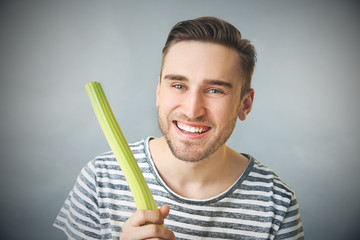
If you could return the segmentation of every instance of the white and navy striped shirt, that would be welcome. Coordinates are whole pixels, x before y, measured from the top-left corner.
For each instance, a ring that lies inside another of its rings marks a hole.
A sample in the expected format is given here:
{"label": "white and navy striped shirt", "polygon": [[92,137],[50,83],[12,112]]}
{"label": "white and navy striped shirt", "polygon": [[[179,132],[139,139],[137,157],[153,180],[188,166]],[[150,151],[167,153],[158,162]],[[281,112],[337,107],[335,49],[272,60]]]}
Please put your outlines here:
{"label": "white and navy striped shirt", "polygon": [[[304,239],[304,235],[297,202],[294,192],[274,173],[251,156],[246,155],[250,161],[244,173],[227,191],[213,198],[205,200],[196,200],[186,199],[171,191],[164,183],[155,169],[148,150],[149,138],[130,145],[135,157],[158,206],[169,205],[171,210],[169,215],[165,220],[165,226],[174,232],[176,239]],[[72,239],[119,239],[123,223],[137,210],[128,185],[122,172],[112,152],[108,152],[97,157],[86,165],[82,170],[73,189],[66,200],[55,221],[54,226],[60,228]]]}

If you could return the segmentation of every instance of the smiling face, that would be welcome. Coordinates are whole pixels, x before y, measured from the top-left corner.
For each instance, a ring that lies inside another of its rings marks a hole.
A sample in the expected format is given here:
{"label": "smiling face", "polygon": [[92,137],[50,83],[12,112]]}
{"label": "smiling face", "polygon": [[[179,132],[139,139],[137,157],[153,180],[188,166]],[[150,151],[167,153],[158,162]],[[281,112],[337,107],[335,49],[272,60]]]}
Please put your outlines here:
{"label": "smiling face", "polygon": [[219,44],[196,41],[182,41],[172,46],[165,57],[157,90],[158,119],[160,128],[174,156],[179,159],[192,162],[199,161],[211,155],[224,146],[234,128],[238,116],[243,121],[249,109],[243,109],[240,97],[243,78],[239,66],[239,56],[235,50]]}

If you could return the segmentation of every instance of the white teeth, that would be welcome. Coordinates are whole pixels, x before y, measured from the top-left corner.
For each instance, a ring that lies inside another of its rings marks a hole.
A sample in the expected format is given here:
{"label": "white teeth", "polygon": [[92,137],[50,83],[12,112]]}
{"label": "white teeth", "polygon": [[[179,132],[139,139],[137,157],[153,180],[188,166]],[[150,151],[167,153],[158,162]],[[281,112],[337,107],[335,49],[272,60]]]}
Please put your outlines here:
{"label": "white teeth", "polygon": [[209,128],[197,128],[186,125],[178,122],[177,124],[178,128],[184,131],[190,132],[193,133],[200,133],[204,132]]}

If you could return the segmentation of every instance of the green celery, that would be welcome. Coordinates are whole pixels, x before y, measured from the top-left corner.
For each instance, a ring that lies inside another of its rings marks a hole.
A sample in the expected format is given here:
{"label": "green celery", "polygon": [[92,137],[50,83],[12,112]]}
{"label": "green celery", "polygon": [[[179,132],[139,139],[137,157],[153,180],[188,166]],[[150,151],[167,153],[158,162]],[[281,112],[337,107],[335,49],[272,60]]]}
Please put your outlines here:
{"label": "green celery", "polygon": [[144,209],[147,210],[153,210],[158,211],[155,201],[137,163],[125,138],[121,130],[111,109],[100,82],[88,82],[85,87],[91,102],[92,106],[105,136],[124,174],[134,198],[138,210]]}

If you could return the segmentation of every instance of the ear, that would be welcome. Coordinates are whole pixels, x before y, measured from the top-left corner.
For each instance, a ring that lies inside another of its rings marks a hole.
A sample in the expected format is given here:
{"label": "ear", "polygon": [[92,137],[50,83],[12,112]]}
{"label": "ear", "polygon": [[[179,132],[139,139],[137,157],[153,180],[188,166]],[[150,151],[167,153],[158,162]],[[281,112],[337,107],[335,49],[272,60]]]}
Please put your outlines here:
{"label": "ear", "polygon": [[160,89],[161,79],[160,81],[160,77],[159,75],[158,82],[156,92],[156,107],[159,107],[159,103]]}
{"label": "ear", "polygon": [[252,108],[254,97],[254,89],[250,89],[245,95],[241,101],[240,110],[238,115],[240,120],[243,121],[245,120],[247,116],[250,112]]}

